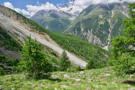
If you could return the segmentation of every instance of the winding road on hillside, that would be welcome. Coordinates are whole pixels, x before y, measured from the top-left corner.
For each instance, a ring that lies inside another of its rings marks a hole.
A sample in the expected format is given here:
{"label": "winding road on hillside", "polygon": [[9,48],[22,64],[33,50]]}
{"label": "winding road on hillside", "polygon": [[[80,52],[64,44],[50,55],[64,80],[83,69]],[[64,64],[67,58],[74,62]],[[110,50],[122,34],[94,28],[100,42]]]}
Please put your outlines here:
{"label": "winding road on hillside", "polygon": [[[51,39],[48,35],[44,33],[45,34],[42,34],[36,31],[32,30],[28,27],[12,19],[9,19],[11,18],[4,16],[0,11],[0,26],[9,32],[10,35],[15,37],[22,41],[24,40],[22,39],[28,36],[32,36],[31,37],[34,41],[35,39],[40,43],[50,48],[56,52],[61,55],[63,53],[64,49],[63,49]],[[80,68],[85,68],[87,64],[85,61],[85,60],[82,59],[71,53],[67,51],[66,52],[68,57],[71,62],[76,65],[82,67]]]}

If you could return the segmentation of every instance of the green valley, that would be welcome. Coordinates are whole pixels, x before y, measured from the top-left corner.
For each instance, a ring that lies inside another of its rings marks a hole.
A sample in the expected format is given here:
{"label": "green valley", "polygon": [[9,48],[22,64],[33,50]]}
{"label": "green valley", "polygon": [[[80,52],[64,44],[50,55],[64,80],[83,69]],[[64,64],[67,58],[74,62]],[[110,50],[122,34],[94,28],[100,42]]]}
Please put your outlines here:
{"label": "green valley", "polygon": [[[29,5],[26,7],[31,9],[29,13],[32,14],[32,9],[39,8],[35,12],[34,16],[30,17],[26,17],[16,10],[22,10],[14,7],[9,2],[5,4],[13,7],[10,8],[0,5],[0,90],[77,90],[75,89],[82,90],[135,90],[135,3],[121,2],[123,3],[112,3],[108,1],[108,4],[101,3],[97,4],[91,4],[80,12],[70,12],[75,11],[74,8],[77,9],[76,0],[74,0],[67,5],[54,7],[54,5],[49,3],[41,5],[42,6],[43,10],[42,11],[40,6],[35,6]],[[48,5],[48,9],[43,8],[46,5]],[[81,5],[79,5],[80,10],[81,9]]]}

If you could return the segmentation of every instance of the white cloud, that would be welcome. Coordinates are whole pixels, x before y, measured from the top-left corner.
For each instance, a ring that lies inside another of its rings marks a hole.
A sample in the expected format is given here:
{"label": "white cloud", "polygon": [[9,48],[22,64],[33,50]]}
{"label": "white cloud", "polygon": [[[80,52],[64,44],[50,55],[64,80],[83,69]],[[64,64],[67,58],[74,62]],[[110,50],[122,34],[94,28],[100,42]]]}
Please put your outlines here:
{"label": "white cloud", "polygon": [[32,17],[30,16],[32,16],[37,12],[41,10],[53,10],[51,9],[55,10],[53,9],[57,10],[58,8],[54,5],[51,3],[47,2],[47,3],[36,6],[32,5],[28,5],[26,6],[27,10],[16,8],[14,7],[12,3],[8,2],[4,2],[3,6],[4,4],[4,6],[12,9],[18,12],[23,14],[24,15]]}
{"label": "white cloud", "polygon": [[[93,4],[105,3],[108,4],[106,3],[120,2],[118,3],[126,1],[127,2],[135,2],[135,0],[74,0],[70,2],[69,3],[67,6],[63,7],[64,6],[57,6],[51,3],[47,2],[43,4],[39,5],[34,5],[36,6],[32,5],[27,5],[26,8],[27,8],[26,10],[22,9],[16,8],[12,5],[13,4],[9,2],[5,2],[4,5],[5,6],[15,10],[16,11],[23,14],[28,16],[32,16],[37,12],[40,10],[53,10],[51,9],[56,10],[61,10],[69,13],[76,14],[80,13],[81,11],[90,5]],[[38,1],[37,3],[39,3]]]}
{"label": "white cloud", "polygon": [[30,16],[30,13],[27,11],[23,9],[16,8],[11,4],[13,3],[8,2],[4,2],[3,6],[4,4],[4,6],[12,9],[16,11],[17,12],[24,14],[22,15]]}
{"label": "white cloud", "polygon": [[69,7],[59,7],[60,9],[61,10],[72,13],[72,14],[76,14],[80,13],[83,9],[87,7],[91,4],[93,3],[91,1],[93,0],[75,0],[74,2],[70,2],[68,6]]}
{"label": "white cloud", "polygon": [[77,14],[81,12],[81,11],[87,7],[92,4],[96,4],[103,3],[105,4],[117,2],[117,3],[121,3],[126,1],[127,2],[135,2],[135,0],[73,0],[73,2],[70,2],[68,6],[69,7],[59,7],[59,9],[70,13]]}
{"label": "white cloud", "polygon": [[40,10],[53,10],[51,9],[55,10],[53,9],[57,10],[57,7],[54,5],[48,2],[47,3],[39,5],[40,6],[27,5],[26,7],[29,12],[30,12],[31,16],[33,15]]}
{"label": "white cloud", "polygon": [[3,6],[4,4],[4,6],[9,8],[14,9],[14,5],[13,7],[12,3],[8,2],[4,2]]}
{"label": "white cloud", "polygon": [[135,2],[135,0],[108,0],[109,3],[118,2]]}

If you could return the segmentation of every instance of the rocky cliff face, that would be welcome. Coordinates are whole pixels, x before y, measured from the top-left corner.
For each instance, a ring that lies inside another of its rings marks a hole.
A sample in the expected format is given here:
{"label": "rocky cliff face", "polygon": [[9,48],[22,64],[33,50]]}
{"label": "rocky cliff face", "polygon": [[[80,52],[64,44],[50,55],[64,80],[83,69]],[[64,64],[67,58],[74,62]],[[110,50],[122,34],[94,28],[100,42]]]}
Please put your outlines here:
{"label": "rocky cliff face", "polygon": [[111,39],[121,34],[121,31],[123,27],[123,22],[124,20],[127,16],[127,3],[119,4],[121,3],[112,3],[114,4],[105,5],[101,4],[97,5],[91,5],[82,12],[81,12],[80,16],[75,19],[74,21],[65,32],[65,33],[69,34],[74,35],[83,39],[91,43],[97,44],[97,45],[108,48],[108,47],[110,44]]}

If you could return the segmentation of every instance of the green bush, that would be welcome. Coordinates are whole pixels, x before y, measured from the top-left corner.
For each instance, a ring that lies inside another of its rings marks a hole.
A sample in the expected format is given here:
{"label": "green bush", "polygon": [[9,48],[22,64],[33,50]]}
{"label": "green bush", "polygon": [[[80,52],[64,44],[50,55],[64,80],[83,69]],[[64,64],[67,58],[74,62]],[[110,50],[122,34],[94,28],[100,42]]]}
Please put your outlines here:
{"label": "green bush", "polygon": [[66,52],[64,51],[61,58],[60,63],[60,70],[63,71],[67,71],[71,65],[71,62],[70,62],[68,57],[67,56]]}
{"label": "green bush", "polygon": [[114,62],[115,66],[114,69],[117,73],[117,75],[123,75],[133,73],[135,72],[135,57],[130,56],[132,55],[127,54],[123,54],[123,55],[117,58],[119,59]]}
{"label": "green bush", "polygon": [[6,49],[14,51],[18,51],[16,52],[20,51],[21,47],[21,45],[9,35],[8,36],[7,32],[0,27],[0,47],[4,47]]}
{"label": "green bush", "polygon": [[15,57],[11,56],[9,56],[4,54],[0,54],[0,68],[2,73],[4,70],[4,74],[8,74],[15,73],[16,72],[16,68],[15,68],[17,65],[19,61],[20,60]]}
{"label": "green bush", "polygon": [[41,44],[37,43],[36,41],[32,41],[30,37],[25,43],[22,50],[22,59],[19,65],[19,69],[20,68],[23,70],[27,71],[28,75],[28,77],[31,77],[35,79],[46,78],[48,77],[43,77],[49,74],[49,71],[50,73],[53,69],[52,70],[51,59],[52,59],[46,51],[45,53],[43,46],[42,48]]}
{"label": "green bush", "polygon": [[[0,65],[1,63],[2,65],[4,60],[5,62],[6,57],[5,59],[5,56],[0,54]],[[1,64],[0,66],[0,75],[4,75],[5,73],[4,69],[3,68],[2,66],[1,68]]]}
{"label": "green bush", "polygon": [[114,65],[114,69],[117,73],[118,75],[122,75],[135,73],[135,16],[134,18],[135,12],[132,10],[135,9],[135,3],[132,4],[129,4],[129,8],[131,17],[126,19],[124,23],[124,35],[122,36],[116,37],[118,38],[113,39],[112,43],[112,47],[113,55],[112,53],[113,58],[112,61],[112,65]]}
{"label": "green bush", "polygon": [[0,68],[0,75],[5,75],[5,70],[2,68]]}

